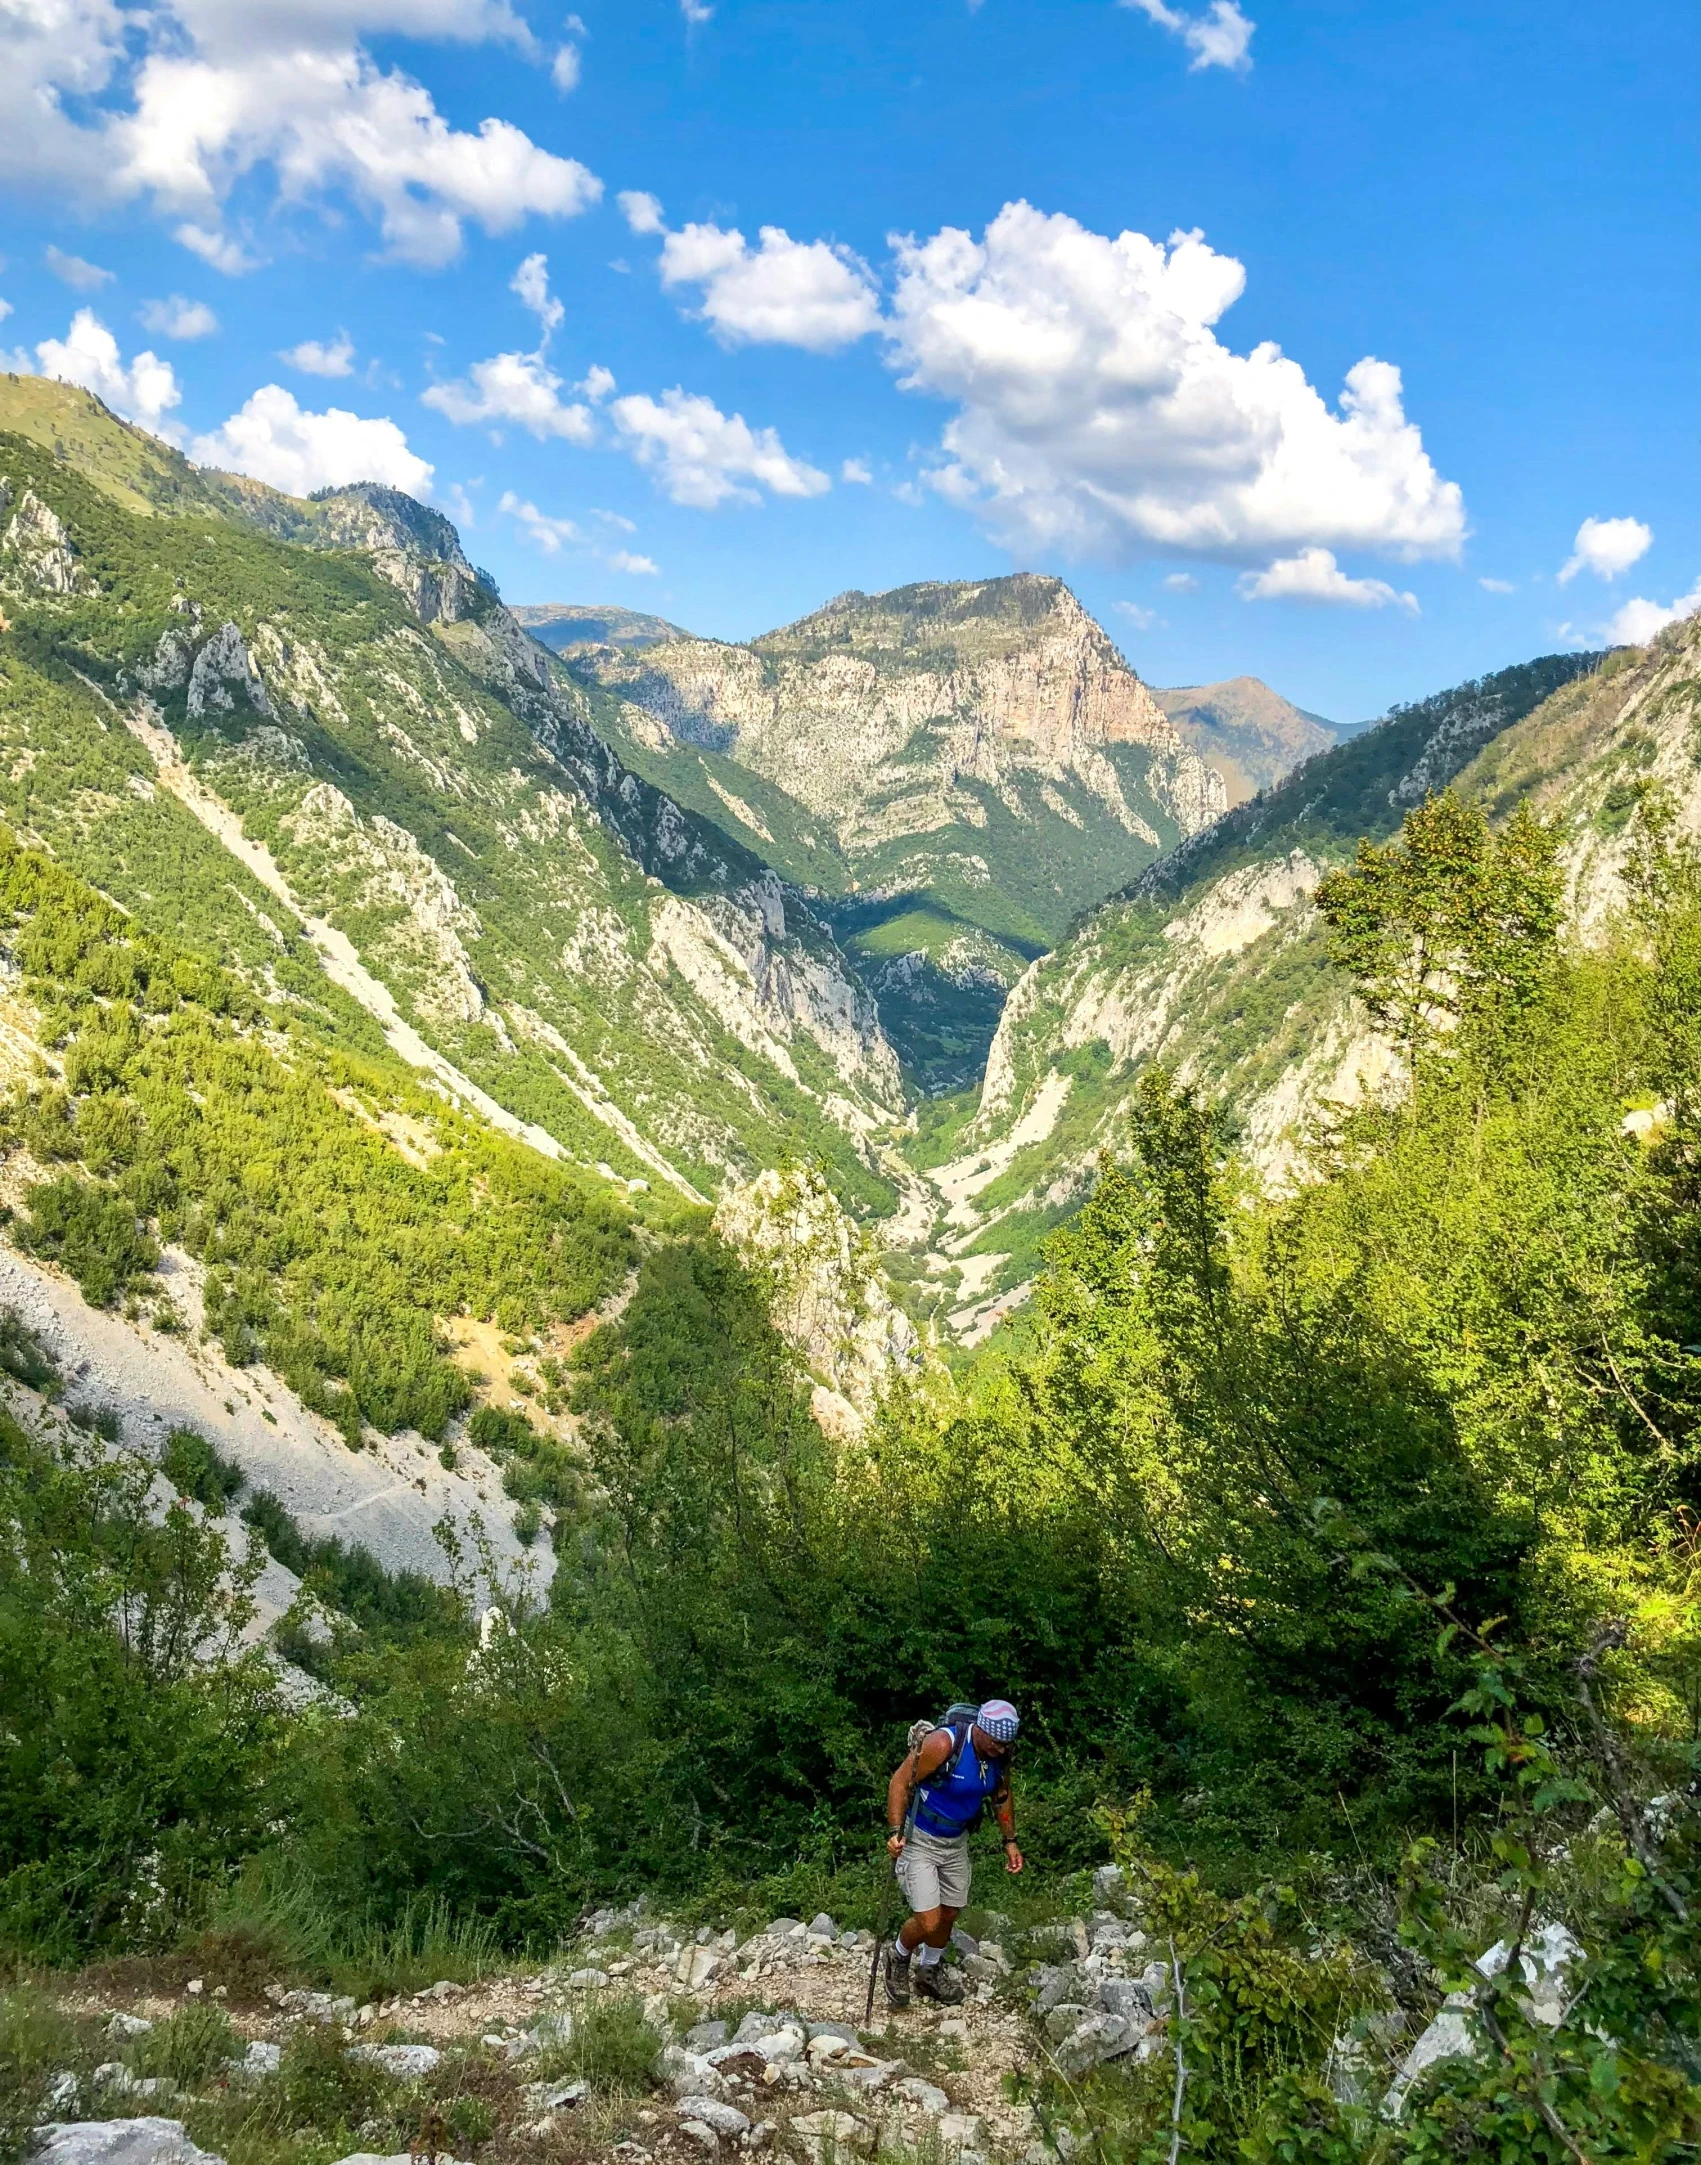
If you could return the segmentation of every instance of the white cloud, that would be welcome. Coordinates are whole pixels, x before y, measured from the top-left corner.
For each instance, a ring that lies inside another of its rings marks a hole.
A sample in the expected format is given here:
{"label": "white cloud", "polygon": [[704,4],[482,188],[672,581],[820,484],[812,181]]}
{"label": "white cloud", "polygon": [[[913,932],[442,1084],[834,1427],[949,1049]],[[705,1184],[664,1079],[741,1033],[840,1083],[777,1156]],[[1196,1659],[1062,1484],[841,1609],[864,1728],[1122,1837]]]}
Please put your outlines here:
{"label": "white cloud", "polygon": [[1485,576],[1478,579],[1478,585],[1483,591],[1497,595],[1508,595],[1517,591],[1516,585],[1506,580]]}
{"label": "white cloud", "polygon": [[1161,621],[1156,610],[1128,601],[1119,601],[1112,605],[1118,613],[1132,623],[1137,630],[1148,631],[1157,626]]}
{"label": "white cloud", "polygon": [[0,297],[0,323],[13,313],[12,304]]}
{"label": "white cloud", "polygon": [[751,251],[742,233],[708,224],[689,224],[666,236],[659,264],[663,286],[697,285],[703,289],[700,313],[723,343],[784,343],[821,353],[837,350],[877,329],[881,321],[878,290],[868,266],[846,247],[822,241],[797,242],[778,226],[761,227],[759,249]]}
{"label": "white cloud", "polygon": [[372,34],[474,43],[498,40],[540,58],[530,30],[506,0],[169,0],[143,8],[122,0],[23,0],[0,12],[0,180],[74,193],[90,203],[143,198],[174,220],[177,239],[223,271],[251,267],[252,257],[222,226],[225,203],[260,169],[269,168],[279,200],[298,205],[341,194],[379,224],[389,255],[427,267],[455,257],[468,220],[495,234],[531,215],[570,217],[598,199],[601,184],[577,161],[544,150],[511,123],[490,117],[473,132],[451,128],[422,86],[399,70],[380,68],[364,47]]}
{"label": "white cloud", "polygon": [[681,13],[688,26],[696,27],[707,23],[712,19],[714,11],[712,6],[704,4],[704,0],[680,0]]}
{"label": "white cloud", "polygon": [[1242,73],[1252,66],[1249,48],[1256,25],[1243,14],[1234,0],[1214,0],[1203,15],[1189,15],[1168,5],[1166,0],[1120,0],[1120,4],[1142,12],[1154,23],[1180,36],[1193,56],[1189,68],[1195,72],[1215,65]]}
{"label": "white cloud", "polygon": [[546,515],[532,502],[522,499],[512,491],[504,491],[498,509],[514,518],[523,528],[531,540],[547,554],[555,555],[565,543],[576,544],[585,540],[580,530],[572,521]]}
{"label": "white cloud", "polygon": [[1241,356],[1219,341],[1212,326],[1244,290],[1244,268],[1193,233],[1172,235],[1166,247],[1130,230],[1112,239],[1018,201],[1004,207],[980,241],[949,227],[923,243],[901,238],[891,331],[903,388],[956,401],[932,486],[979,512],[992,531],[1026,556],[1048,552],[1122,559],[1163,551],[1254,562],[1272,551],[1341,544],[1409,557],[1455,555],[1466,530],[1461,490],[1438,476],[1403,408],[1399,368],[1369,357],[1349,369],[1336,410],[1272,342]]}
{"label": "white cloud", "polygon": [[659,568],[653,559],[647,556],[617,549],[605,559],[612,569],[632,575],[651,576],[658,575]]}
{"label": "white cloud", "polygon": [[57,246],[49,245],[45,251],[45,260],[49,269],[61,282],[80,292],[93,292],[113,281],[115,274],[80,257],[61,251]]}
{"label": "white cloud", "polygon": [[139,352],[126,369],[115,337],[89,308],[77,310],[64,341],[49,339],[37,344],[36,355],[41,374],[90,389],[118,414],[161,436],[174,437],[176,433],[163,418],[181,402],[181,392],[171,365],[150,351]]}
{"label": "white cloud", "polygon": [[1625,600],[1607,626],[1604,636],[1610,645],[1646,645],[1667,625],[1701,613],[1701,577],[1688,591],[1667,606],[1639,597]]}
{"label": "white cloud", "polygon": [[1261,571],[1242,574],[1236,588],[1247,599],[1288,599],[1378,609],[1395,604],[1416,615],[1419,606],[1416,597],[1377,579],[1351,578],[1340,569],[1331,550],[1313,546],[1287,559],[1279,559]]}
{"label": "white cloud", "polygon": [[366,419],[334,406],[320,413],[302,409],[289,390],[271,383],[255,391],[242,408],[213,433],[194,439],[190,454],[197,462],[247,474],[291,495],[306,496],[317,490],[364,480],[383,483],[417,496],[429,492],[434,468],[409,449],[404,432],[391,418]]}
{"label": "white cloud", "polygon": [[1190,573],[1179,572],[1166,575],[1162,582],[1166,590],[1179,593],[1186,593],[1196,591],[1199,585],[1198,579]]}
{"label": "white cloud", "polygon": [[865,458],[846,458],[841,465],[841,480],[848,484],[871,486],[874,478],[871,466]]}
{"label": "white cloud", "polygon": [[199,301],[192,301],[174,293],[167,299],[146,300],[139,312],[139,318],[145,329],[178,341],[193,341],[215,334],[219,328],[218,318],[209,305]]}
{"label": "white cloud", "polygon": [[561,47],[555,56],[551,69],[551,78],[557,90],[568,95],[578,87],[582,73],[582,58],[579,48],[569,44]]}
{"label": "white cloud", "polygon": [[635,522],[621,514],[605,509],[593,507],[592,516],[624,533],[632,534],[638,531]]}
{"label": "white cloud", "polygon": [[773,428],[751,429],[741,415],[725,416],[707,397],[687,394],[679,387],[664,392],[659,402],[645,395],[619,398],[609,411],[640,465],[655,473],[666,494],[678,504],[708,509],[729,501],[756,502],[761,488],[785,497],[813,497],[831,487],[827,475],[788,454]]}
{"label": "white cloud", "polygon": [[509,287],[530,311],[538,316],[545,344],[564,319],[564,305],[549,292],[547,256],[539,251],[525,258],[519,266]]}
{"label": "white cloud", "polygon": [[660,200],[654,195],[645,191],[621,191],[617,198],[619,207],[631,231],[639,235],[653,235],[663,233],[665,228]]}
{"label": "white cloud", "polygon": [[594,404],[608,397],[616,387],[616,379],[610,370],[599,364],[594,364],[588,369],[584,378],[572,388]]}
{"label": "white cloud", "polygon": [[258,267],[263,259],[253,254],[240,240],[221,230],[208,228],[191,221],[183,221],[174,230],[173,237],[184,247],[198,256],[212,268],[232,277],[242,275]]}
{"label": "white cloud", "polygon": [[549,368],[541,353],[508,352],[472,364],[466,379],[431,386],[422,394],[423,402],[459,425],[515,425],[523,428],[541,441],[553,438],[583,444],[594,440],[594,416],[587,405],[562,401],[562,378]]}
{"label": "white cloud", "polygon": [[353,373],[355,348],[346,331],[339,329],[332,341],[305,340],[278,355],[289,365],[304,373],[324,378],[346,378]]}
{"label": "white cloud", "polygon": [[1567,583],[1584,569],[1609,582],[1631,567],[1645,554],[1654,539],[1651,527],[1631,517],[1600,519],[1589,517],[1582,522],[1575,537],[1572,555],[1557,574],[1559,584]]}

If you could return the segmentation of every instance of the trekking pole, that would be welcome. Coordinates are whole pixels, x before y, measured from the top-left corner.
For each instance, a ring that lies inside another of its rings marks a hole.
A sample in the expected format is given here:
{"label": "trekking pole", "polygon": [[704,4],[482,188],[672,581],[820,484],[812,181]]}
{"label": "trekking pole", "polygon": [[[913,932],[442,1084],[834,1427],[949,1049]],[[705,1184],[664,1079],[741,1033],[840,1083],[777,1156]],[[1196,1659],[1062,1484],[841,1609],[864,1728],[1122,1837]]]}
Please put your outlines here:
{"label": "trekking pole", "polygon": [[881,1897],[877,1930],[868,1981],[863,2029],[870,2028],[882,1953],[890,1928],[892,1889],[895,1878],[895,1871],[882,1843],[881,1853],[882,1861],[887,1867],[886,1884]]}

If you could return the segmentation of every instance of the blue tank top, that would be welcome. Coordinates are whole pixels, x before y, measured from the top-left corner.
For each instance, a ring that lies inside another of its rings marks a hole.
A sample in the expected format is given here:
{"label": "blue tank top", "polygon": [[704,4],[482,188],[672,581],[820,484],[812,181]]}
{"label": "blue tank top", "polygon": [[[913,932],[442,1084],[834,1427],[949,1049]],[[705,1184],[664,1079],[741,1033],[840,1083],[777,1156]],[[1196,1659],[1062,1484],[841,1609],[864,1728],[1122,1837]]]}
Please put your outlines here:
{"label": "blue tank top", "polygon": [[982,1760],[975,1750],[971,1735],[965,1738],[954,1769],[948,1774],[943,1770],[918,1787],[915,1826],[945,1840],[964,1834],[978,1816],[983,1805],[998,1785],[1002,1769],[996,1763]]}

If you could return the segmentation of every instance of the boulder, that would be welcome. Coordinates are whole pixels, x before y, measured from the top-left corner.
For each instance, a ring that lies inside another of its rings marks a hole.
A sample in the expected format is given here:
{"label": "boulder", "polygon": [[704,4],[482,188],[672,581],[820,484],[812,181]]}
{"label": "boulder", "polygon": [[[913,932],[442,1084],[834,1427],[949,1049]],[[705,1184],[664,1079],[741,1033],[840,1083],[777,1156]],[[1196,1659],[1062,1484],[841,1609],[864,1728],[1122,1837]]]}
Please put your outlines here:
{"label": "boulder", "polygon": [[746,2115],[730,2104],[705,2096],[688,2096],[678,2100],[678,2107],[683,2119],[694,2120],[712,2130],[716,2138],[741,2139],[750,2131],[752,2123]]}
{"label": "boulder", "polygon": [[728,2042],[730,2032],[728,2023],[723,2020],[705,2020],[694,2025],[686,2031],[683,2042],[688,2050],[705,2053]]}
{"label": "boulder", "polygon": [[610,1982],[609,1974],[600,1968],[586,1967],[572,1971],[565,1981],[568,1989],[585,1990],[606,1988]]}
{"label": "boulder", "polygon": [[1119,2058],[1133,2051],[1145,2036],[1150,2025],[1146,2019],[1132,2020],[1124,2016],[1102,2012],[1087,2013],[1056,2045],[1055,2058],[1058,2066],[1064,2073],[1079,2073],[1091,2066]]}
{"label": "boulder", "polygon": [[980,2140],[982,2123],[979,2115],[949,2111],[939,2119],[936,2127],[941,2150],[947,2154],[968,2152],[975,2149]]}
{"label": "boulder", "polygon": [[166,2118],[142,2117],[88,2122],[55,2122],[38,2129],[34,2165],[224,2165],[224,2160],[202,2150],[187,2138],[182,2122]]}
{"label": "boulder", "polygon": [[853,2154],[866,2154],[874,2148],[876,2136],[873,2128],[853,2115],[841,2111],[829,2109],[792,2119],[787,2131],[812,2165],[824,2165],[827,2160]]}
{"label": "boulder", "polygon": [[543,2114],[578,2105],[588,2093],[588,2084],[580,2079],[556,2083],[537,2083],[524,2086],[523,2093],[528,2109],[535,2113]]}
{"label": "boulder", "polygon": [[113,2014],[106,2026],[106,2035],[117,2040],[130,2040],[150,2033],[154,2024],[146,2018],[120,2011]]}
{"label": "boulder", "polygon": [[281,2047],[276,2043],[265,2040],[253,2040],[248,2043],[243,2058],[226,2063],[233,2074],[248,2079],[260,2079],[277,2074],[281,2065]]}
{"label": "boulder", "polygon": [[374,2065],[399,2079],[417,2080],[433,2072],[440,2063],[442,2055],[438,2048],[423,2044],[391,2044],[387,2045],[360,2045],[352,2048],[349,2055],[352,2059]]}
{"label": "boulder", "polygon": [[726,2085],[716,2066],[708,2057],[671,2045],[664,2048],[656,2063],[656,2073],[676,2098],[691,2095],[722,2095]]}
{"label": "boulder", "polygon": [[1072,1964],[1046,1965],[1039,1970],[1035,2010],[1043,2018],[1059,2005],[1067,2001],[1085,1999],[1084,1982],[1076,1966]]}
{"label": "boulder", "polygon": [[1097,1867],[1092,1876],[1092,1892],[1094,1903],[1103,1909],[1117,1909],[1126,1901],[1128,1892],[1126,1877],[1121,1867],[1113,1864]]}
{"label": "boulder", "polygon": [[[1399,2118],[1410,2089],[1433,2067],[1450,2058],[1475,2058],[1485,2046],[1468,1991],[1449,1995],[1441,2009],[1404,2058],[1384,2098],[1382,2110],[1386,2117]],[[1581,1949],[1564,1924],[1554,1921],[1545,1925],[1527,1941],[1520,1958],[1520,1970],[1527,1989],[1520,2002],[1529,2019],[1555,2029],[1563,2018],[1567,2001],[1566,1976]],[[1473,1966],[1487,1979],[1504,1971],[1511,1952],[1506,1942],[1498,1941]]]}
{"label": "boulder", "polygon": [[894,2100],[915,2110],[934,2116],[950,2111],[950,2101],[945,2091],[919,2077],[910,2076],[893,2083],[890,2093]]}

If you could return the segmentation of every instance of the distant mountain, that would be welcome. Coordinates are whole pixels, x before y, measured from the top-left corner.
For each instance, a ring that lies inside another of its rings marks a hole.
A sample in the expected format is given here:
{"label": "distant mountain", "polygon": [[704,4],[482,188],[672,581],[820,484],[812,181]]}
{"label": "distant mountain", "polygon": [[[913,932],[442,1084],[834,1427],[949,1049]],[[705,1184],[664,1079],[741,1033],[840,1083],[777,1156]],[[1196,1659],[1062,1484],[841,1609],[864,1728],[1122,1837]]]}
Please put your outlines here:
{"label": "distant mountain", "polygon": [[1172,689],[1152,688],[1152,696],[1185,741],[1224,776],[1231,807],[1274,785],[1303,760],[1336,744],[1354,731],[1299,708],[1255,677],[1242,676],[1207,685]]}
{"label": "distant mountain", "polygon": [[625,651],[641,650],[668,640],[690,638],[689,634],[660,617],[612,605],[546,604],[513,604],[511,614],[536,639],[555,653],[569,653],[582,646],[607,645]]}
{"label": "distant mountain", "polygon": [[850,591],[798,622],[741,646],[682,636],[635,651],[609,646],[574,651],[569,668],[614,703],[597,720],[632,766],[679,799],[719,821],[784,873],[839,899],[833,918],[865,960],[888,1030],[927,1088],[960,1088],[977,1075],[1008,984],[1076,915],[1213,819],[1227,804],[1222,778],[1182,739],[1104,632],[1059,579],[1026,574],[980,582],[926,582],[874,596]]}

